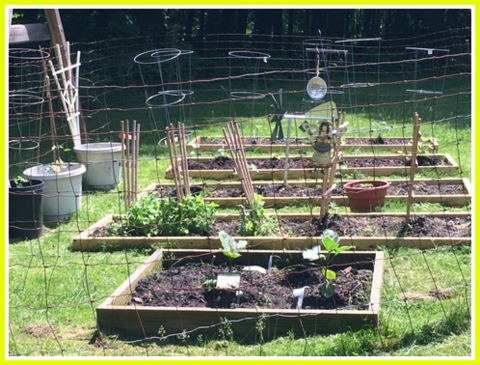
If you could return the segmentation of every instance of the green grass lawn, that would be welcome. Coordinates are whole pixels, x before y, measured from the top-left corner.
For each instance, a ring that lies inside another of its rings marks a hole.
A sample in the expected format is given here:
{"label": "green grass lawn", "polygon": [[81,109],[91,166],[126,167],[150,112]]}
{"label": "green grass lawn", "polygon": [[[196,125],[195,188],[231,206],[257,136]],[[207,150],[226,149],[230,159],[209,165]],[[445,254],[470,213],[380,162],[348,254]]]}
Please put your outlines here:
{"label": "green grass lawn", "polygon": [[[298,356],[469,356],[472,352],[471,292],[472,258],[470,246],[439,247],[426,250],[418,248],[377,248],[387,254],[379,327],[331,335],[315,335],[304,338],[288,335],[269,342],[231,340],[228,331],[214,331],[210,336],[170,334],[167,340],[134,338],[114,333],[98,333],[95,308],[144,262],[152,251],[148,249],[134,249],[118,251],[106,249],[100,252],[73,252],[71,248],[72,238],[109,213],[124,213],[121,186],[108,192],[84,191],[82,207],[69,222],[53,227],[45,227],[42,238],[31,240],[10,240],[8,247],[8,341],[8,352],[14,356]],[[417,101],[418,111],[422,119],[422,135],[438,138],[440,146],[439,153],[449,153],[460,165],[459,177],[471,179],[472,143],[469,96],[460,95],[432,100]],[[384,102],[382,107],[365,107],[348,111],[349,135],[374,136],[379,132],[384,136],[412,136],[413,103],[388,105]],[[156,132],[143,112],[139,170],[139,191],[154,183],[167,182],[163,174],[170,163],[166,148],[158,145],[161,133]],[[221,128],[228,119],[213,106],[208,105],[191,126],[195,135],[222,135]],[[269,135],[271,127],[264,117],[233,117],[242,123],[243,135]],[[109,120],[136,119],[135,112],[126,109],[108,114]],[[449,297],[437,299],[425,298],[429,292],[440,288],[449,290]],[[416,211],[441,211],[445,208],[437,204],[416,204]],[[406,208],[405,201],[386,205],[385,211],[403,212]],[[286,207],[278,212],[308,211],[308,207]],[[468,80],[461,80],[461,86],[451,84],[446,87],[469,90]],[[418,174],[418,178],[439,178],[438,173]],[[383,91],[381,98],[392,98],[393,88]],[[107,114],[98,113],[96,123],[100,126]],[[421,295],[421,299],[404,298],[407,293]],[[386,122],[377,125],[374,121]],[[467,207],[456,210],[471,210]]]}

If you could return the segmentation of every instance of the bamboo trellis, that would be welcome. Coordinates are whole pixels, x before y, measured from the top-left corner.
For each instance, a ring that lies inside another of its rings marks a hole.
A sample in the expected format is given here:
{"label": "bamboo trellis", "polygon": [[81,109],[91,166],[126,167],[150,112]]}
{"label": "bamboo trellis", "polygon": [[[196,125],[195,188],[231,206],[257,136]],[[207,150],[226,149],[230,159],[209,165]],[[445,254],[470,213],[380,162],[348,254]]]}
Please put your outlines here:
{"label": "bamboo trellis", "polygon": [[254,189],[246,158],[245,152],[239,131],[238,124],[234,122],[227,123],[227,129],[223,128],[223,132],[228,146],[231,152],[233,161],[243,189],[245,193],[248,204],[253,213],[255,214],[254,201]]}
{"label": "bamboo trellis", "polygon": [[136,202],[138,190],[138,160],[139,152],[140,130],[140,125],[134,119],[132,131],[130,132],[128,119],[125,123],[122,119],[121,124],[121,133],[120,135],[121,141],[125,148],[122,148],[122,163],[121,163],[123,170],[122,177],[124,194],[122,196],[125,206],[125,210],[128,210],[133,203]]}
{"label": "bamboo trellis", "polygon": [[[172,172],[178,199],[180,203],[184,196],[190,194],[190,185],[188,167],[186,142],[185,129],[184,123],[179,123],[178,131],[178,135],[175,135],[175,129],[171,123],[166,129],[166,142],[168,147],[172,168]],[[178,155],[176,143],[178,141],[180,151]]]}

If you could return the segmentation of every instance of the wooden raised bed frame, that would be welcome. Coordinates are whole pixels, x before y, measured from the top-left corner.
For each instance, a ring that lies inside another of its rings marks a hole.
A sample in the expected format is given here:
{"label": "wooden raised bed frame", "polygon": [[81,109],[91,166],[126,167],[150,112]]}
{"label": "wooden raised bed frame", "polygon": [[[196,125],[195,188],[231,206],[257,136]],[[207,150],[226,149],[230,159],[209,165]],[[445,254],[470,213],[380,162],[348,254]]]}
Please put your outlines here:
{"label": "wooden raised bed frame", "polygon": [[[74,237],[72,247],[73,251],[96,251],[106,248],[116,249],[125,248],[146,248],[160,244],[170,248],[193,249],[217,249],[222,246],[219,237],[174,236],[136,237],[94,237],[90,235],[99,228],[107,226],[114,219],[114,215],[108,215]],[[355,246],[357,250],[370,250],[378,246],[409,247],[415,247],[424,249],[431,248],[441,245],[471,244],[471,237],[392,237],[350,237],[342,236],[339,244]],[[320,237],[270,236],[254,236],[252,237],[234,237],[239,240],[243,239],[249,241],[249,246],[259,249],[276,250],[304,248],[309,248],[318,244]],[[318,214],[302,213],[283,213],[276,216],[280,218],[291,218],[308,220],[318,216]],[[444,212],[442,213],[425,213],[417,214],[418,216],[441,217],[447,216],[458,217],[470,217],[471,213],[467,212],[463,213]],[[350,217],[368,216],[399,217],[405,217],[405,213],[349,213]],[[227,220],[239,219],[239,214],[218,214],[217,218]],[[416,215],[412,214],[410,219],[414,219]]]}
{"label": "wooden raised bed frame", "polygon": [[[436,185],[446,185],[450,184],[455,185],[461,185],[467,193],[463,194],[423,195],[412,194],[414,203],[440,203],[447,206],[460,207],[470,204],[472,195],[469,180],[465,178],[443,178],[438,180],[428,179],[418,179],[414,182]],[[273,207],[282,207],[290,205],[319,205],[321,201],[322,197],[310,196],[306,197],[298,196],[293,197],[263,197],[264,206],[268,208]],[[213,202],[217,204],[222,208],[229,208],[236,207],[241,204],[245,204],[245,197],[217,198],[212,198],[207,195],[203,198],[208,202]],[[204,187],[236,187],[241,189],[241,182],[219,182],[217,183],[209,183],[191,184]],[[170,187],[175,188],[174,184],[169,183],[165,184],[151,184],[139,194],[139,198],[146,194],[150,193],[161,187]],[[340,206],[348,205],[348,199],[346,195],[332,195],[331,201]],[[319,186],[318,182],[311,181],[295,182],[291,181],[288,185],[307,186]],[[406,200],[408,195],[387,195],[385,200]],[[405,183],[405,180],[389,180],[391,185]],[[267,185],[273,182],[269,181],[262,182],[255,181],[252,185]],[[275,186],[281,186],[282,182],[277,182]]]}
{"label": "wooden raised bed frame", "polygon": [[[174,255],[175,259],[191,256],[207,260],[215,254],[215,263],[225,260],[224,255],[217,251],[195,250],[157,250],[124,282],[100,305],[96,309],[98,327],[102,330],[116,331],[143,337],[158,336],[158,329],[163,328],[167,335],[180,334],[184,331],[195,331],[194,335],[204,332],[216,333],[222,318],[231,321],[234,335],[243,338],[248,335],[252,340],[257,334],[255,327],[256,323],[263,316],[265,323],[262,339],[269,340],[293,330],[297,334],[304,336],[319,333],[334,333],[349,330],[359,330],[365,326],[378,324],[384,271],[384,252],[343,252],[335,258],[335,265],[342,267],[352,266],[358,268],[373,269],[372,283],[368,309],[360,310],[343,309],[339,310],[307,310],[285,309],[280,310],[259,308],[253,309],[227,309],[176,307],[153,307],[126,305],[140,279],[161,269],[163,261],[163,254]],[[241,264],[265,266],[270,255],[289,258],[294,262],[303,258],[300,251],[253,251],[242,251],[242,256],[234,262]]]}
{"label": "wooden raised bed frame", "polygon": [[[411,166],[373,167],[345,167],[339,165],[337,171],[342,174],[346,174],[356,172],[368,176],[388,176],[394,174],[398,174],[408,176],[411,170]],[[210,169],[206,170],[189,170],[189,174],[190,178],[195,178],[221,180],[231,180],[238,179],[238,174],[232,169],[221,169],[215,170]],[[432,166],[418,166],[415,171],[427,171],[450,172],[454,173],[458,171],[459,166],[449,154],[426,154],[417,156],[434,157],[441,157],[448,161],[448,165]],[[287,175],[287,179],[313,179],[322,177],[322,169],[310,168],[293,168],[288,170]],[[284,179],[284,168],[277,169],[265,169],[251,170],[250,173],[253,180],[261,180]],[[405,161],[410,157],[407,155],[393,154],[395,155],[377,155],[376,158],[381,158],[396,159]],[[372,158],[372,155],[356,155],[354,156],[342,156],[342,161],[346,161],[364,158]],[[199,163],[209,161],[213,157],[199,157],[197,156],[188,158]],[[258,156],[256,157],[248,157],[246,161],[257,160],[266,160],[272,158],[269,156]],[[165,172],[165,178],[169,179],[173,179],[172,169],[170,165]],[[309,159],[309,157],[290,157],[290,160]]]}
{"label": "wooden raised bed frame", "polygon": [[[364,139],[368,141],[373,138],[343,137],[340,150],[345,152],[351,150],[364,150],[367,152],[394,152],[399,151],[402,153],[410,153],[412,150],[412,138],[404,138],[405,143],[375,144],[355,144],[351,142],[347,144],[346,142],[350,140],[355,140]],[[188,151],[200,154],[203,152],[216,152],[222,148],[222,144],[216,143],[210,143],[204,142],[206,137],[196,136],[187,145]],[[258,144],[244,143],[244,147],[246,151],[255,151],[261,153],[276,153],[285,152],[286,144],[278,141],[274,143],[266,143]],[[307,138],[297,138],[298,143],[291,142],[289,146],[290,151],[298,152],[303,151],[307,152],[311,148],[311,144]],[[429,139],[433,151],[437,151],[439,146],[435,139]],[[400,137],[383,137],[384,141],[403,139]],[[224,144],[225,151],[228,152],[228,147]],[[264,139],[269,137],[260,137]],[[223,138],[219,136],[218,138]]]}

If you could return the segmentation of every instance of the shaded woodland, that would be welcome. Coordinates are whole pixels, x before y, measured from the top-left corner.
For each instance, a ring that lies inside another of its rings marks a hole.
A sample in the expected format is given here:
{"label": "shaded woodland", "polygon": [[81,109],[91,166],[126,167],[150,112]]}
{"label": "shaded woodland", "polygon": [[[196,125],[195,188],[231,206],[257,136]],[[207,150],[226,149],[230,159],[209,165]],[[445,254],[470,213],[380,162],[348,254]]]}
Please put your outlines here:
{"label": "shaded woodland", "polygon": [[[337,38],[381,37],[385,39],[393,39],[415,37],[456,28],[471,27],[471,9],[343,9],[61,9],[60,11],[67,38],[72,42],[90,42],[114,38],[164,36],[174,37],[179,41],[193,46],[198,50],[202,49],[202,41],[206,35],[261,35],[269,38],[272,42],[279,37],[298,36],[315,37],[321,30],[322,36]],[[43,9],[20,9],[14,11],[13,23],[32,23],[45,21]]]}

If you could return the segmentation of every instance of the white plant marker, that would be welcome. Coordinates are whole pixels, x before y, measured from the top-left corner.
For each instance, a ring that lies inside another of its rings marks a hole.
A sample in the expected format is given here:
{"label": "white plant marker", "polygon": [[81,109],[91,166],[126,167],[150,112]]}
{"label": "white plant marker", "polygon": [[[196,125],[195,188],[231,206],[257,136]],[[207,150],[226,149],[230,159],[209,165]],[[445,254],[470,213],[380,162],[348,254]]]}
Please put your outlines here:
{"label": "white plant marker", "polygon": [[302,309],[305,292],[306,289],[310,289],[310,287],[308,286],[304,286],[304,287],[296,289],[293,290],[292,297],[296,298],[297,300],[296,309],[300,310],[301,309]]}

